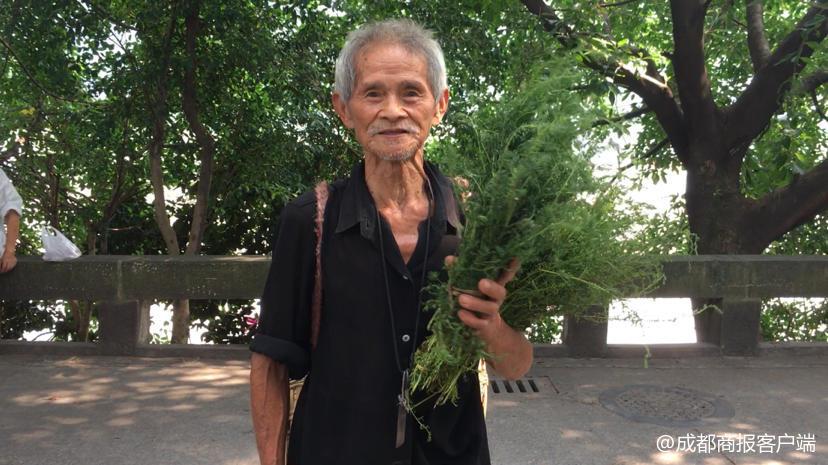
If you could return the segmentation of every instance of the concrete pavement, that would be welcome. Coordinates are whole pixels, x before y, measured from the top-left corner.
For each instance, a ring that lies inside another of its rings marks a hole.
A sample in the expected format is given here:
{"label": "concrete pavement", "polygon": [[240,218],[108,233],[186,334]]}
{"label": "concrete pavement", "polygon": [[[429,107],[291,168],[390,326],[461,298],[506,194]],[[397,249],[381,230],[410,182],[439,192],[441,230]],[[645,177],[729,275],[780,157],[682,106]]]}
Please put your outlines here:
{"label": "concrete pavement", "polygon": [[[636,465],[642,464],[720,465],[828,465],[828,357],[783,355],[753,358],[725,357],[650,360],[646,369],[642,359],[588,359],[538,358],[530,374],[540,391],[536,393],[507,393],[501,383],[497,394],[490,388],[488,423],[492,456],[494,465]],[[0,355],[0,465],[117,465],[128,464],[179,465],[251,465],[257,463],[248,406],[247,361],[93,357],[62,358],[26,355]],[[721,399],[733,406],[732,417],[709,420],[697,425],[679,427],[637,422],[615,414],[600,403],[600,394],[608,389],[633,385],[671,386],[701,391]],[[700,452],[702,438],[721,438],[754,437],[754,448],[759,450],[761,434],[765,451]],[[687,450],[691,439],[699,441],[692,451],[677,451],[681,437]],[[666,435],[674,441],[662,439],[665,452],[659,452],[655,442]],[[772,437],[774,451],[767,450]]]}

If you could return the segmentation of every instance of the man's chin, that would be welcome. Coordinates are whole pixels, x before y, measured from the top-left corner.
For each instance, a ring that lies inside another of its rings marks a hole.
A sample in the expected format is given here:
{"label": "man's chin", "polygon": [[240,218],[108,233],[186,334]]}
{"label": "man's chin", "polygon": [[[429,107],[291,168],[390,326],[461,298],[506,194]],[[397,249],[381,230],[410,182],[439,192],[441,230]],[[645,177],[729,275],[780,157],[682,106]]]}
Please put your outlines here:
{"label": "man's chin", "polygon": [[409,160],[417,153],[418,147],[414,146],[415,147],[404,147],[406,148],[398,147],[393,149],[379,150],[373,150],[372,153],[379,159],[385,161],[390,161],[403,162]]}
{"label": "man's chin", "polygon": [[378,159],[385,161],[403,162],[408,160],[412,158],[416,152],[416,149],[411,151],[402,152],[384,153],[381,152],[376,154]]}

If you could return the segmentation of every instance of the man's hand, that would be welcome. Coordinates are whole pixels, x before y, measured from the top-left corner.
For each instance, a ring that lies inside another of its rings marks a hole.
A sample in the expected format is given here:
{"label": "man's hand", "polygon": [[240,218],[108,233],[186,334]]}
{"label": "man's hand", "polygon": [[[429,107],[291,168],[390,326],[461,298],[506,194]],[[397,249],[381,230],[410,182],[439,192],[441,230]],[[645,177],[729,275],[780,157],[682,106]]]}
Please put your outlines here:
{"label": "man's hand", "polygon": [[[498,374],[508,379],[517,379],[524,375],[531,367],[533,356],[533,348],[523,333],[516,331],[502,320],[499,311],[507,295],[505,285],[513,279],[519,267],[519,262],[514,258],[497,280],[481,279],[478,284],[479,292],[488,298],[482,298],[462,293],[458,298],[458,302],[462,309],[458,311],[458,318],[482,339],[493,358],[486,360]],[[445,265],[449,266],[454,262],[455,256],[447,256]]]}
{"label": "man's hand", "polygon": [[6,251],[0,259],[0,273],[5,273],[12,270],[17,265],[17,259],[14,251]]}
{"label": "man's hand", "polygon": [[[486,298],[477,297],[467,294],[461,294],[457,300],[462,309],[458,311],[458,316],[463,323],[475,330],[476,334],[485,341],[495,337],[505,324],[500,316],[500,308],[507,295],[505,285],[513,279],[519,267],[518,261],[513,259],[497,280],[481,279],[478,284],[478,289]],[[445,263],[449,266],[454,262],[455,256],[448,256]]]}

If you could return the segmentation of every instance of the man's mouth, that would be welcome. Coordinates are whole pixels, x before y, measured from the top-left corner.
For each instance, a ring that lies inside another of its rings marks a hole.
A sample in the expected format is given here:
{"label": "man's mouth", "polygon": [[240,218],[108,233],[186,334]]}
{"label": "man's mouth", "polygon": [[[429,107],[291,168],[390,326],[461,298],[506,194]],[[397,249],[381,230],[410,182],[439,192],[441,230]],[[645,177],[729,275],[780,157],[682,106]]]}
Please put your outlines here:
{"label": "man's mouth", "polygon": [[390,127],[381,125],[377,125],[380,127],[369,127],[369,135],[374,135],[389,136],[389,137],[402,135],[407,134],[414,134],[417,132],[417,128],[405,125],[401,125],[396,127]]}

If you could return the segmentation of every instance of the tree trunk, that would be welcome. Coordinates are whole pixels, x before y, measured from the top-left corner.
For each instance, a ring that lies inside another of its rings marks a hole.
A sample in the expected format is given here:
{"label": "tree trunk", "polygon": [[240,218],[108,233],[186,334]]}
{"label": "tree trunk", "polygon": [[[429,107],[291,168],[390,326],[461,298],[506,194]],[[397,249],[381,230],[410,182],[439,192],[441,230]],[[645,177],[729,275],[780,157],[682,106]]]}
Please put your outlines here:
{"label": "tree trunk", "polygon": [[[754,202],[744,197],[740,191],[740,174],[742,157],[731,157],[724,147],[723,140],[715,135],[718,131],[713,135],[691,141],[690,163],[688,167],[685,199],[690,230],[697,237],[696,248],[699,255],[759,254],[768,244],[761,244],[751,226],[750,213],[754,208]],[[705,299],[693,298],[692,303],[697,341],[719,345],[722,341],[721,326],[725,302],[721,299]]]}
{"label": "tree trunk", "polygon": [[86,301],[70,300],[68,303],[72,317],[74,321],[74,331],[78,342],[89,342],[89,328],[92,305],[92,301]]}
{"label": "tree trunk", "polygon": [[[215,141],[207,128],[201,123],[197,87],[197,66],[196,39],[201,27],[199,16],[200,1],[194,1],[188,10],[185,19],[185,36],[187,59],[184,68],[182,95],[182,109],[189,128],[193,133],[199,148],[199,156],[200,164],[196,197],[185,255],[197,255],[201,250],[201,244],[209,213],[209,203],[215,151]],[[173,326],[172,343],[187,343],[189,335],[189,319],[190,313],[189,300],[176,300],[173,309]]]}
{"label": "tree trunk", "polygon": [[[167,249],[167,254],[175,256],[181,253],[179,242],[166,210],[166,201],[164,192],[163,151],[166,134],[168,79],[172,49],[172,37],[175,31],[178,18],[177,8],[173,8],[166,31],[164,36],[158,78],[153,95],[146,89],[146,99],[152,121],[151,138],[148,149],[150,161],[150,179],[154,197],[153,201],[154,217]],[[189,305],[176,300],[173,304],[173,333],[171,339],[172,343],[187,343],[189,330]]]}
{"label": "tree trunk", "polygon": [[172,332],[171,343],[176,344],[187,344],[189,341],[190,319],[190,313],[189,300],[185,299],[173,301]]}
{"label": "tree trunk", "polygon": [[47,192],[48,198],[45,204],[47,207],[47,216],[49,224],[56,229],[59,229],[60,204],[59,203],[59,175],[55,172],[54,159],[53,155],[47,155],[47,174],[48,190]]}

